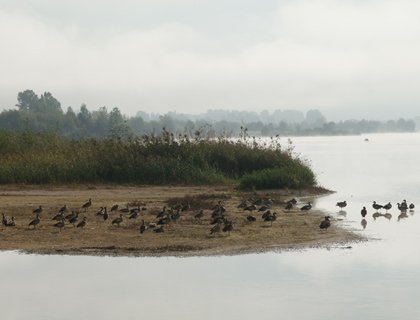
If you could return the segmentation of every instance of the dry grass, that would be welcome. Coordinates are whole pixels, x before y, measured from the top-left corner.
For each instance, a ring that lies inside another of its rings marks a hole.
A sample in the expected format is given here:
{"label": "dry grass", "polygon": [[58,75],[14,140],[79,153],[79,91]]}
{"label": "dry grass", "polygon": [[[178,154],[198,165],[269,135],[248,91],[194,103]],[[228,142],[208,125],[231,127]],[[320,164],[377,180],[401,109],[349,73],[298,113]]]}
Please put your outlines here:
{"label": "dry grass", "polygon": [[[14,215],[17,226],[0,229],[0,250],[23,250],[27,252],[54,254],[119,255],[135,256],[154,255],[209,255],[257,252],[279,248],[355,239],[355,236],[337,226],[335,222],[328,232],[321,232],[318,227],[324,213],[314,210],[304,214],[296,208],[289,213],[284,211],[284,202],[293,196],[297,198],[324,191],[316,189],[301,191],[297,193],[275,190],[266,191],[259,195],[237,194],[231,186],[189,187],[126,187],[118,186],[72,187],[23,187],[3,187],[0,192],[2,206],[1,210],[9,220]],[[142,218],[147,224],[157,221],[156,216],[166,204],[169,208],[179,203],[185,204],[189,200],[191,208],[188,212],[182,213],[181,218],[167,227],[165,233],[155,233],[150,227],[141,236],[139,229]],[[261,213],[253,212],[258,221],[250,223],[246,219],[248,212],[236,207],[245,197],[249,199],[254,198],[270,198],[275,200],[272,210],[279,215],[272,227],[261,219]],[[212,207],[222,200],[228,218],[235,221],[234,228],[230,235],[222,232],[216,236],[210,235]],[[95,213],[102,207],[110,208],[117,203],[121,209],[129,205],[131,209],[139,205],[147,205],[148,210],[141,212],[139,218],[129,220],[126,213],[120,228],[110,223],[121,213],[112,213],[107,221]],[[87,225],[83,231],[67,223],[62,232],[53,226],[56,221],[51,220],[65,204],[72,210],[80,210],[80,222],[86,215]],[[32,212],[40,205],[44,207],[38,229],[28,228],[28,223],[36,217]],[[205,215],[200,225],[194,217],[200,209],[204,209]],[[92,205],[86,213],[81,208],[87,200],[92,197]]]}

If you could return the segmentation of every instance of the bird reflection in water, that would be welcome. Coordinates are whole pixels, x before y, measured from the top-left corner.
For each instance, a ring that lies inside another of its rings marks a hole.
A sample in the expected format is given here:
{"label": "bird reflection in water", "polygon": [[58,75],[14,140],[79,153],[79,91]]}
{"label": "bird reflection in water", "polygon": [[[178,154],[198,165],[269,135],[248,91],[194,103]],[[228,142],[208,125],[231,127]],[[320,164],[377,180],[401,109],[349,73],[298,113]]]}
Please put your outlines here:
{"label": "bird reflection in water", "polygon": [[372,214],[372,216],[374,219],[375,220],[382,215],[380,214],[382,213],[376,212]]}
{"label": "bird reflection in water", "polygon": [[386,219],[391,220],[392,216],[390,213],[386,213],[383,215]]}
{"label": "bird reflection in water", "polygon": [[398,221],[400,221],[402,219],[408,218],[407,212],[406,211],[402,211],[398,217]]}
{"label": "bird reflection in water", "polygon": [[367,223],[366,219],[363,218],[361,221],[361,226],[362,224],[363,229],[366,229]]}
{"label": "bird reflection in water", "polygon": [[344,217],[348,216],[347,215],[347,212],[342,210],[341,210],[336,214]]}

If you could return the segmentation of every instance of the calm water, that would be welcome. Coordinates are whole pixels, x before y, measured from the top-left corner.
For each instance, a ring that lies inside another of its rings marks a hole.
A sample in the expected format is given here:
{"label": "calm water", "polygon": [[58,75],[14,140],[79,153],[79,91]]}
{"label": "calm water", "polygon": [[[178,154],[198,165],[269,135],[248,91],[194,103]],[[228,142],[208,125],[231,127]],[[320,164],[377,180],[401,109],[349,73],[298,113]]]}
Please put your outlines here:
{"label": "calm water", "polygon": [[[325,209],[351,229],[376,239],[367,243],[353,244],[350,250],[337,245],[322,249],[228,257],[194,258],[130,258],[46,256],[24,255],[13,252],[0,252],[0,301],[1,319],[128,319],[144,317],[151,319],[253,319],[257,317],[263,319],[418,319],[420,311],[417,301],[420,297],[420,200],[420,134],[382,135],[365,136],[293,138],[296,150],[311,160],[313,168],[319,174],[319,183],[338,192],[327,197],[312,199],[316,207]],[[374,219],[371,205],[374,200],[382,205],[390,201],[394,206],[390,211],[392,218],[379,217]],[[401,218],[395,204],[404,200],[417,204],[419,212],[408,212],[407,217]],[[361,225],[360,209],[367,206],[366,229]],[[349,203],[344,212],[340,212],[335,202],[345,200]],[[370,141],[364,143],[366,136]]]}

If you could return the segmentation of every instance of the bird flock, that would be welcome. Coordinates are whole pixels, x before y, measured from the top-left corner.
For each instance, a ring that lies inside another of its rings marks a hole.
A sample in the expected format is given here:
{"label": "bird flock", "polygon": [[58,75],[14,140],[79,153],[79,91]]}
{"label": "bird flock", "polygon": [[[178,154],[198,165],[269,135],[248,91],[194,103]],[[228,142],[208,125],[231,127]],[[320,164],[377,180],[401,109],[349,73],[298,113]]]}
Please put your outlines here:
{"label": "bird flock", "polygon": [[[205,209],[200,209],[189,216],[194,218],[197,224],[201,225],[205,220],[210,222],[209,235],[214,237],[224,232],[230,235],[234,228],[238,216],[231,220],[226,213],[226,209],[221,200],[216,205],[211,208]],[[68,226],[83,230],[88,225],[88,214],[92,214],[92,197],[87,202],[80,206],[79,209],[72,210],[66,205],[60,208],[56,214],[51,218],[44,218],[45,221],[53,220],[47,225],[58,229],[59,234]],[[179,219],[191,211],[191,206],[189,200],[184,204],[179,204],[173,207],[163,206],[163,209],[156,214],[155,220],[146,224],[144,219],[141,219],[141,223],[139,229],[140,235],[152,228],[155,233],[164,233],[171,225],[175,225]],[[89,219],[100,219],[106,222],[110,220],[112,226],[118,229],[125,223],[133,221],[142,216],[142,211],[149,210],[146,205],[134,207],[130,209],[129,205],[121,208],[117,203],[109,209],[105,206],[101,206],[99,210],[95,210],[96,214]],[[261,221],[272,226],[278,217],[278,213],[273,210],[274,200],[259,198],[250,200],[244,199],[237,207],[241,213],[249,212],[245,219],[246,223],[255,223],[258,219],[256,214],[261,214]],[[45,214],[42,204],[31,212],[36,217],[27,224],[28,229],[37,229],[42,223],[41,216]],[[3,212],[2,225],[6,228],[16,226],[15,216],[8,220]],[[293,198],[287,202],[284,208],[284,212],[290,212],[297,204],[297,200]],[[330,225],[329,216],[320,224],[320,229],[327,230]],[[311,203],[309,202],[298,209],[303,212],[308,212],[312,207]],[[112,214],[118,214],[116,218],[110,219]],[[209,209],[211,213],[207,212]]]}

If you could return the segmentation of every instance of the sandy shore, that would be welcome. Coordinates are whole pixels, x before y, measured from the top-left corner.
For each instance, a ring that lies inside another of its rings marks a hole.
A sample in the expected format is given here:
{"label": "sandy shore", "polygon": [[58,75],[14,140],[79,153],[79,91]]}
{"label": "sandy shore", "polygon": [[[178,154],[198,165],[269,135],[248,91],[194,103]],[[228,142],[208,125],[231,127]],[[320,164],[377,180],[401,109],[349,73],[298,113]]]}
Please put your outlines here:
{"label": "sandy shore", "polygon": [[[46,187],[32,186],[18,187],[4,186],[0,189],[1,211],[9,221],[13,215],[17,225],[13,227],[3,227],[0,231],[0,250],[19,250],[30,253],[125,256],[189,256],[226,255],[285,250],[325,246],[336,244],[345,246],[357,241],[362,241],[361,237],[341,227],[339,221],[333,221],[327,232],[321,231],[318,226],[326,214],[314,208],[308,212],[302,212],[299,208],[307,202],[305,197],[318,196],[329,191],[318,188],[298,191],[280,190],[268,190],[255,194],[238,193],[232,186],[217,186],[177,187],[88,186]],[[157,222],[156,215],[163,210],[164,206],[170,207],[179,203],[184,205],[190,201],[190,210],[181,213],[180,219],[170,222],[163,233],[157,233],[150,227],[141,235],[139,231],[142,218],[146,225]],[[274,199],[270,210],[277,213],[277,217],[272,226],[261,218],[262,213],[254,211],[252,215],[258,220],[250,223],[246,218],[250,212],[236,207],[245,199]],[[213,208],[220,200],[226,210],[225,214],[228,219],[234,221],[234,228],[231,233],[221,232],[215,235],[210,235]],[[79,222],[86,216],[88,225],[82,230],[67,222],[62,231],[53,226],[57,221],[51,220],[65,204],[70,209],[66,214],[70,214],[72,210],[79,211]],[[128,206],[130,209],[147,206],[147,210],[141,211],[138,218],[129,219],[129,214],[118,212],[109,212],[112,206],[119,204],[119,210]],[[43,208],[39,224],[36,229],[27,226],[37,216],[33,213],[41,204]],[[284,209],[286,201],[293,197],[298,200],[298,204],[289,212]],[[97,214],[101,207],[108,207],[109,219],[105,222],[103,217]],[[194,217],[201,208],[205,214],[200,224]],[[111,222],[122,214],[123,220],[119,227]],[[85,211],[81,206],[92,197],[92,205]]]}

